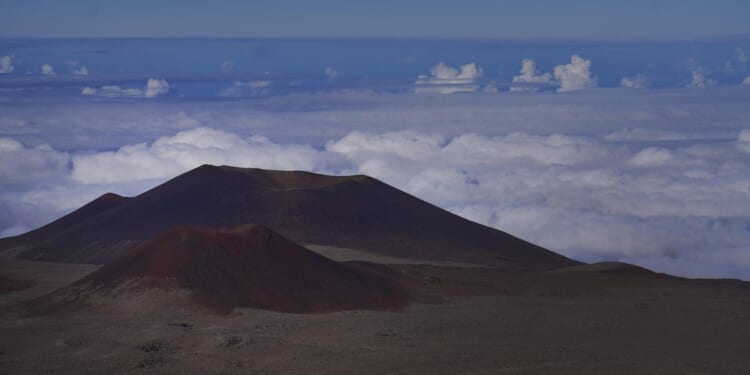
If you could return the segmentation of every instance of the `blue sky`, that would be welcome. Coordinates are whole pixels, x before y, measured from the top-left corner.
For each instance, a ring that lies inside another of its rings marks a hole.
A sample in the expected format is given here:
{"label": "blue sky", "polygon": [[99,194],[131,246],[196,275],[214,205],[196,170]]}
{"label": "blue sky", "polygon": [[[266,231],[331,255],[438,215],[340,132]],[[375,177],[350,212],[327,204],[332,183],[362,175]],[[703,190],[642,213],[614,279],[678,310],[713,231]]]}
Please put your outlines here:
{"label": "blue sky", "polygon": [[175,0],[153,1],[69,0],[27,0],[23,1],[0,1],[0,37],[149,37],[182,36],[253,37],[320,36],[343,37],[457,37],[536,38],[650,39],[707,37],[750,33],[750,7],[745,0],[660,0],[606,1],[584,0],[557,1],[551,0],[477,0],[347,1],[335,0],[215,1]]}

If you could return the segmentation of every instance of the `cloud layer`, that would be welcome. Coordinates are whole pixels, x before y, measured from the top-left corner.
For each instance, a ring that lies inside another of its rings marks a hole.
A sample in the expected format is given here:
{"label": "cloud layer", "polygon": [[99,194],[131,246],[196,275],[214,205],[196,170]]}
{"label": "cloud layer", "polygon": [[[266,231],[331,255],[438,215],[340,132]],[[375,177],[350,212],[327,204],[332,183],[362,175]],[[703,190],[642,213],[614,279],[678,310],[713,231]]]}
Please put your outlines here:
{"label": "cloud layer", "polygon": [[[127,145],[110,152],[60,152],[46,145],[28,147],[10,138],[0,139],[0,155],[3,167],[0,173],[6,192],[14,191],[13,186],[26,186],[19,194],[3,193],[4,210],[14,213],[46,204],[58,209],[74,207],[93,197],[90,192],[106,187],[145,188],[204,163],[291,170],[309,170],[330,173],[366,173],[473,220],[500,228],[565,254],[585,260],[620,259],[688,276],[726,276],[750,278],[748,234],[750,203],[750,129],[743,130],[728,142],[699,143],[673,148],[656,146],[634,147],[593,138],[558,134],[542,135],[519,133],[490,137],[470,132],[453,137],[410,131],[372,133],[357,131],[327,142],[322,150],[302,144],[279,144],[259,136],[243,137],[224,131],[204,127],[180,132],[146,143]],[[2,222],[6,234],[30,227],[19,222]],[[50,189],[52,180],[59,182]]]}
{"label": "cloud layer", "polygon": [[[107,85],[97,88],[87,86],[82,89],[81,94],[88,96],[98,96],[114,98],[125,97],[138,98],[136,97],[153,98],[166,94],[170,91],[170,87],[167,81],[162,79],[148,78],[145,89],[133,88],[124,88],[118,85]],[[89,74],[87,70],[85,74]]]}
{"label": "cloud layer", "polygon": [[244,139],[233,134],[209,128],[199,128],[181,132],[171,137],[162,137],[150,144],[137,144],[124,146],[116,151],[74,155],[72,159],[72,168],[70,176],[74,181],[86,184],[109,183],[156,179],[165,179],[203,164],[231,165],[272,169],[284,169],[316,170],[320,167],[316,162],[316,152],[308,146],[299,146],[295,145],[283,146],[272,143],[266,138],[257,136]]}
{"label": "cloud layer", "polygon": [[242,97],[255,97],[264,95],[269,92],[272,85],[272,81],[264,80],[257,80],[253,81],[249,81],[245,82],[241,81],[235,81],[233,85],[220,91],[220,96],[225,97],[239,98]]}
{"label": "cloud layer", "polygon": [[640,89],[647,88],[648,83],[646,76],[642,74],[638,74],[634,76],[629,76],[623,77],[620,83],[620,86],[625,88]]}
{"label": "cloud layer", "polygon": [[204,163],[306,170],[337,174],[366,173],[459,214],[583,260],[623,260],[682,275],[750,278],[747,255],[750,171],[750,109],[746,105],[750,91],[736,86],[706,90],[591,90],[572,95],[533,94],[515,95],[509,93],[453,95],[374,94],[369,92],[349,92],[273,97],[253,101],[91,100],[49,98],[42,102],[20,98],[0,100],[0,234],[14,234],[36,227],[110,190],[125,195],[135,195],[177,174]]}

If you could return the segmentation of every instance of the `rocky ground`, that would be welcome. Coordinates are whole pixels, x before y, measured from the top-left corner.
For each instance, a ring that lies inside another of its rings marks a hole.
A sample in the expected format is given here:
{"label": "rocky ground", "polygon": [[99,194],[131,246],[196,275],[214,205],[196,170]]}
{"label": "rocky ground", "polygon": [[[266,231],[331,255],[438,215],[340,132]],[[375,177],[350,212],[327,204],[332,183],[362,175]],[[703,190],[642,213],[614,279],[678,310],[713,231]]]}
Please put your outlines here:
{"label": "rocky ground", "polygon": [[738,374],[750,369],[750,286],[736,281],[691,281],[655,275],[616,265],[577,268],[566,272],[526,273],[504,273],[489,269],[403,264],[393,266],[413,281],[412,290],[419,298],[402,312],[351,311],[323,314],[288,314],[241,308],[226,316],[191,304],[182,291],[154,290],[113,300],[101,300],[71,313],[31,316],[25,302],[80,277],[96,267],[1,259],[0,274],[7,279],[22,276],[36,284],[29,289],[0,294],[0,374],[90,374],[153,373],[176,374],[498,374],[622,374],[645,373],[674,374]]}

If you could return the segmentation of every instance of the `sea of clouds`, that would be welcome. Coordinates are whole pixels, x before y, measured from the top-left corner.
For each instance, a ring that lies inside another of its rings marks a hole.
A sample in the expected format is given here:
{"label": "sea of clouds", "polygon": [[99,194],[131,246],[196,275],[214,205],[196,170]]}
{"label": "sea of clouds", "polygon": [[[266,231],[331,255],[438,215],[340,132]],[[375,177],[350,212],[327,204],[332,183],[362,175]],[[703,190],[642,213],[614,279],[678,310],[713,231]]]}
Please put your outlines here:
{"label": "sea of clouds", "polygon": [[654,90],[598,89],[569,93],[473,93],[460,95],[380,94],[364,91],[280,96],[258,101],[126,101],[119,97],[101,97],[95,102],[81,98],[37,100],[4,97],[0,119],[0,233],[11,236],[29,230],[76,208],[108,190],[132,196],[204,163],[340,174],[366,173],[462,216],[508,232],[574,258],[587,261],[624,260],[674,274],[698,277],[735,277],[750,279],[750,110],[750,88],[739,86],[699,90]]}

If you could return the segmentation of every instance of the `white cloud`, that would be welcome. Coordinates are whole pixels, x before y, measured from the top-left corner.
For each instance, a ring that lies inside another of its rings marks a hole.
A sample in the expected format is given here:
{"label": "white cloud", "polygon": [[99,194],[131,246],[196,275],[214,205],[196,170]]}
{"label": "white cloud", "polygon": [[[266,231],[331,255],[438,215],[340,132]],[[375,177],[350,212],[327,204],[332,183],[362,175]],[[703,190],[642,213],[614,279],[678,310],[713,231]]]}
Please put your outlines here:
{"label": "white cloud", "polygon": [[691,82],[685,86],[691,88],[705,88],[709,86],[713,86],[717,84],[716,80],[707,79],[704,74],[702,68],[697,68],[691,71]]}
{"label": "white cloud", "polygon": [[430,75],[419,75],[416,84],[416,91],[419,93],[436,93],[449,94],[463,92],[474,92],[480,89],[480,85],[476,82],[483,76],[483,70],[474,63],[465,64],[456,69],[443,63],[439,63],[431,68]]}
{"label": "white cloud", "polygon": [[[84,95],[90,96],[92,95],[96,95],[101,90],[88,86],[86,86],[82,89],[81,94]],[[118,88],[120,87],[118,86],[117,86]]]}
{"label": "white cloud", "polygon": [[672,152],[663,148],[653,147],[649,147],[640,151],[630,159],[630,163],[634,165],[646,167],[662,166],[672,159]]}
{"label": "white cloud", "polygon": [[638,74],[634,76],[627,76],[622,78],[620,84],[621,87],[628,88],[639,89],[646,88],[648,83],[645,75],[641,74]]}
{"label": "white cloud", "polygon": [[158,96],[168,93],[170,90],[170,86],[166,80],[162,79],[149,78],[146,85],[146,89],[143,95],[148,98],[152,98]]}
{"label": "white cloud", "polygon": [[743,84],[750,85],[750,75],[749,75],[744,79]]}
{"label": "white cloud", "polygon": [[137,98],[141,97],[148,98],[153,98],[168,93],[170,90],[170,86],[166,80],[160,79],[149,78],[146,85],[145,90],[137,88],[124,88],[118,85],[107,85],[97,88],[87,86],[82,89],[81,94],[88,96],[98,96],[114,98],[122,98],[126,97]]}
{"label": "white cloud", "polygon": [[326,67],[324,73],[326,76],[327,77],[331,79],[338,77],[340,74],[340,72],[335,69],[331,67]]}
{"label": "white cloud", "polygon": [[[729,265],[739,261],[740,249],[747,247],[747,226],[750,222],[743,213],[750,208],[750,202],[743,198],[750,189],[750,160],[729,150],[726,143],[712,143],[675,149],[652,147],[633,150],[584,138],[559,135],[537,136],[522,133],[492,138],[476,134],[465,134],[443,142],[440,137],[398,132],[382,134],[359,133],[328,145],[327,150],[342,154],[354,163],[358,172],[368,173],[474,220],[503,229],[564,253],[591,260],[622,259],[633,261],[670,257],[690,266],[673,269],[683,275],[716,277],[731,268],[733,277],[750,278],[750,272],[738,270]],[[709,250],[714,252],[710,269],[700,266]],[[750,139],[750,134],[742,132],[738,140]]]}
{"label": "white cloud", "polygon": [[85,67],[83,66],[78,69],[74,70],[73,73],[74,75],[85,76],[89,74],[88,69]]}
{"label": "white cloud", "polygon": [[225,97],[232,97],[236,98],[243,97],[253,97],[262,96],[268,94],[272,85],[272,81],[262,80],[258,80],[254,81],[249,81],[245,82],[239,81],[235,81],[232,86],[221,90],[220,96]]}
{"label": "white cloud", "polygon": [[170,137],[162,137],[150,144],[137,144],[124,146],[116,151],[74,155],[72,159],[72,169],[71,176],[74,180],[84,184],[117,182],[154,179],[165,179],[206,163],[214,164],[289,170],[310,170],[317,169],[317,153],[312,147],[295,145],[283,146],[270,142],[267,138],[256,136],[245,139],[229,133],[209,128],[200,128],[182,132]]}
{"label": "white cloud", "polygon": [[698,88],[705,88],[706,86],[706,80],[704,75],[701,71],[697,70],[693,70],[691,74],[692,78],[691,82],[687,85],[687,87]]}
{"label": "white cloud", "polygon": [[4,137],[0,137],[0,186],[17,184],[37,180],[41,177],[45,177],[53,171],[52,176],[60,178],[60,172],[66,172],[67,164],[69,160],[69,155],[64,152],[60,152],[53,149],[47,144],[43,144],[33,147],[27,147],[13,138]]}
{"label": "white cloud", "polygon": [[537,69],[535,61],[531,59],[523,59],[522,63],[522,67],[520,71],[520,75],[513,77],[512,82],[517,83],[531,84],[533,85],[511,86],[510,91],[513,92],[538,91],[537,85],[542,84],[550,84],[552,81],[552,77],[550,73],[543,73]]}
{"label": "white cloud", "polygon": [[53,67],[49,64],[43,64],[41,67],[41,73],[44,75],[54,75],[56,74]]}
{"label": "white cloud", "polygon": [[14,55],[8,55],[0,57],[0,74],[6,74],[13,73],[14,69],[15,69],[14,64],[15,59]]}
{"label": "white cloud", "polygon": [[597,86],[597,78],[592,76],[591,69],[592,64],[590,60],[587,60],[577,55],[573,55],[571,58],[571,64],[559,65],[554,68],[554,76],[561,86],[556,90],[559,92],[565,92],[578,90],[595,87]]}
{"label": "white cloud", "polygon": [[82,89],[81,94],[89,96],[99,96],[116,98],[117,97],[144,97],[144,91],[140,89],[134,88],[123,88],[117,85],[106,85],[99,88],[95,88],[87,86]]}

